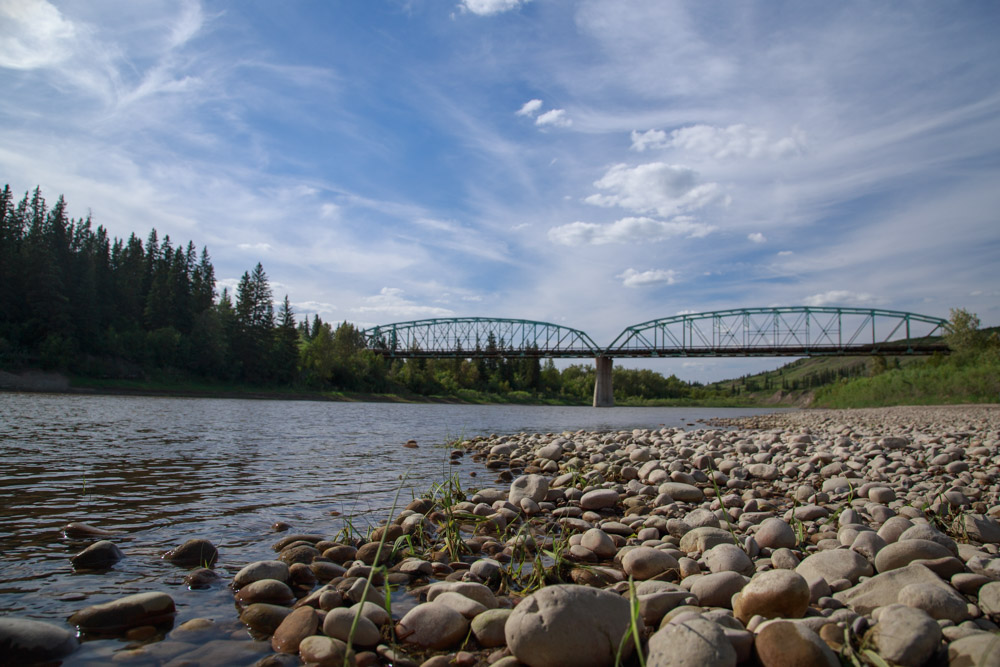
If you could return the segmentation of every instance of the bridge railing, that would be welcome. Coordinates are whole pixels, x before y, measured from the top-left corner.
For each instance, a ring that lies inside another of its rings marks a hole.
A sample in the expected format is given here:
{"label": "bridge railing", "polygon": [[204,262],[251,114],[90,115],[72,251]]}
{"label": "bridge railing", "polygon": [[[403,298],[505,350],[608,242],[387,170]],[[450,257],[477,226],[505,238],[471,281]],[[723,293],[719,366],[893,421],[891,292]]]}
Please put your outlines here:
{"label": "bridge railing", "polygon": [[600,355],[600,349],[585,332],[550,323],[520,319],[461,317],[457,318],[438,318],[408,321],[373,327],[362,331],[369,348],[390,357],[426,358],[473,358],[511,356],[542,357],[595,357]]}
{"label": "bridge railing", "polygon": [[685,314],[653,320],[627,327],[604,351],[605,357],[701,356],[795,356],[889,354],[926,354],[948,351],[947,345],[939,338],[947,332],[948,321],[938,318],[894,310],[803,306],[798,307],[748,308]]}

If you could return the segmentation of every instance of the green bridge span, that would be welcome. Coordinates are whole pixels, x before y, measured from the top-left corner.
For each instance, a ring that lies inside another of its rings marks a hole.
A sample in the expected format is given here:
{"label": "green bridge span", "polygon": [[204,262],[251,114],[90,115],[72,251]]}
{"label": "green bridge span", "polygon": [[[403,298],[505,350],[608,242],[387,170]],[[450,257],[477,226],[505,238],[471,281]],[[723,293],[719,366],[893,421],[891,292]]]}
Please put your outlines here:
{"label": "green bridge span", "polygon": [[653,320],[626,327],[609,346],[600,347],[583,331],[551,323],[518,319],[471,317],[424,319],[376,326],[362,331],[369,349],[390,358],[488,358],[492,357],[595,358],[597,368],[594,407],[613,406],[612,365],[613,358],[793,356],[923,355],[950,351],[941,338],[948,330],[948,320],[909,312],[878,309],[798,306],[794,307],[746,308],[677,315]]}

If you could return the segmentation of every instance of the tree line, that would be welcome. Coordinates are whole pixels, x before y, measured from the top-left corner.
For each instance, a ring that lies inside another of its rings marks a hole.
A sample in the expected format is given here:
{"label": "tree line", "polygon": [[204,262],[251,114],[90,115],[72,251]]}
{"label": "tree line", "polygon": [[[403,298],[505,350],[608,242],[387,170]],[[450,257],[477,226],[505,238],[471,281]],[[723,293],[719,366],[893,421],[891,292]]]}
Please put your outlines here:
{"label": "tree line", "polygon": [[[8,184],[0,193],[0,368],[17,369],[38,367],[98,378],[146,380],[231,382],[263,387],[283,387],[360,392],[464,396],[468,393],[557,397],[586,403],[592,395],[596,375],[592,367],[580,364],[557,370],[552,360],[520,356],[495,339],[487,340],[488,358],[388,360],[366,348],[361,330],[346,321],[335,326],[318,317],[297,319],[287,294],[277,307],[267,275],[260,263],[242,276],[234,292],[216,290],[215,272],[208,249],[175,242],[151,229],[144,242],[133,232],[128,239],[111,238],[104,226],[95,226],[90,216],[72,219],[62,196],[50,208],[38,186],[17,201]],[[701,388],[648,370],[614,369],[613,380],[617,400],[692,397]]]}

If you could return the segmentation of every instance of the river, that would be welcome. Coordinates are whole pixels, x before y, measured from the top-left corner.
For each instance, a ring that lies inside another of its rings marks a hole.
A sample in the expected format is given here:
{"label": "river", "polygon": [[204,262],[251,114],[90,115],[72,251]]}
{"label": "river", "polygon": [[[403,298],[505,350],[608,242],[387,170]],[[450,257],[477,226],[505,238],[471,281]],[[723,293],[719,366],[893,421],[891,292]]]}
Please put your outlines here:
{"label": "river", "polygon": [[[226,578],[250,561],[275,557],[270,547],[279,537],[270,528],[277,520],[292,524],[292,531],[337,534],[349,521],[360,527],[386,517],[398,493],[399,505],[455,474],[464,489],[494,485],[494,476],[471,459],[450,466],[447,442],[497,433],[701,426],[699,420],[771,412],[759,409],[630,408],[307,402],[0,393],[0,612],[59,623],[84,606],[135,592],[162,590],[172,595],[178,606],[178,623],[197,616],[235,616],[231,594],[222,587],[207,591],[188,591],[181,581],[185,572],[159,559],[161,553],[197,536],[211,540],[221,550],[217,570]],[[75,573],[68,559],[90,542],[66,539],[61,530],[70,521],[82,521],[110,531],[127,557],[105,573]],[[108,657],[122,642],[104,640],[88,643],[64,664],[92,664]],[[419,444],[416,450],[402,446],[411,438]]]}

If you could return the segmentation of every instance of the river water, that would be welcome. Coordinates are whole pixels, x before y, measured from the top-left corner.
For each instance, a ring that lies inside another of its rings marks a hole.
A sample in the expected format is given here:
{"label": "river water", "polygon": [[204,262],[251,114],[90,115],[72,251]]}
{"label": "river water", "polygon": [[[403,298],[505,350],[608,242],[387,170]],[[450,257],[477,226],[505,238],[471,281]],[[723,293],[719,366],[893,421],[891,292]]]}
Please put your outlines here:
{"label": "river water", "polygon": [[[132,593],[159,590],[169,593],[178,605],[178,623],[198,616],[235,617],[231,593],[221,586],[209,591],[190,591],[181,583],[185,572],[159,559],[161,553],[197,536],[211,540],[221,551],[217,570],[225,579],[250,561],[275,557],[270,545],[281,537],[269,528],[278,520],[292,524],[292,531],[337,534],[348,520],[362,527],[387,516],[398,493],[400,506],[454,474],[464,489],[493,485],[494,476],[470,459],[450,466],[447,443],[484,434],[700,426],[699,420],[773,412],[753,409],[629,408],[306,402],[0,393],[0,613],[61,623],[79,608]],[[112,539],[127,557],[106,573],[74,573],[69,558],[91,542],[67,539],[61,531],[70,521],[82,521],[116,533]],[[120,641],[90,641],[64,664],[98,664],[124,645]],[[417,450],[402,447],[410,438],[418,442]]]}

